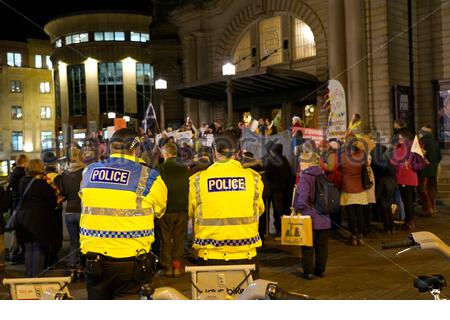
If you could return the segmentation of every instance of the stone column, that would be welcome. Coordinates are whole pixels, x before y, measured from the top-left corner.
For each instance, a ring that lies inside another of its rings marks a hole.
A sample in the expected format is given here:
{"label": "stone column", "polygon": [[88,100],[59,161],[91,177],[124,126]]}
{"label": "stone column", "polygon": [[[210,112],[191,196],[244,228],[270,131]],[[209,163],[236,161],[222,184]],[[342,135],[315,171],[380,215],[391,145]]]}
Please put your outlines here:
{"label": "stone column", "polygon": [[[195,32],[196,42],[196,53],[197,61],[202,62],[197,64],[197,80],[203,80],[209,78],[209,66],[208,39],[208,35],[203,32]],[[198,100],[198,123],[199,127],[203,122],[210,122],[214,119],[210,119],[210,109],[211,107],[209,102],[202,100]]]}
{"label": "stone column", "polygon": [[137,99],[136,88],[137,84],[136,79],[136,60],[130,58],[126,58],[122,60],[123,78],[123,87],[124,109],[124,114],[133,113],[137,113]]}
{"label": "stone column", "polygon": [[346,42],[348,76],[347,89],[347,116],[349,121],[353,113],[358,113],[362,116],[363,125],[367,126],[369,122],[368,115],[368,89],[367,61],[365,25],[365,2],[360,0],[345,0]]}
{"label": "stone column", "polygon": [[86,94],[87,114],[87,119],[86,128],[89,121],[96,121],[96,125],[98,129],[99,123],[99,113],[100,109],[99,102],[99,97],[98,74],[98,61],[89,57],[84,63],[85,67]]}
{"label": "stone column", "polygon": [[[195,39],[192,35],[185,35],[182,40],[183,44],[183,56],[184,64],[183,62],[184,72],[184,82],[193,82],[197,80],[196,50]],[[198,101],[194,99],[185,98],[185,109],[186,113],[185,116],[189,116],[193,121],[194,125],[199,126],[198,111]]]}
{"label": "stone column", "polygon": [[347,86],[346,59],[346,39],[345,35],[346,29],[345,30],[346,21],[344,0],[332,0],[328,1],[329,7],[329,24],[328,49],[329,71],[329,78],[340,81],[344,88],[344,90]]}

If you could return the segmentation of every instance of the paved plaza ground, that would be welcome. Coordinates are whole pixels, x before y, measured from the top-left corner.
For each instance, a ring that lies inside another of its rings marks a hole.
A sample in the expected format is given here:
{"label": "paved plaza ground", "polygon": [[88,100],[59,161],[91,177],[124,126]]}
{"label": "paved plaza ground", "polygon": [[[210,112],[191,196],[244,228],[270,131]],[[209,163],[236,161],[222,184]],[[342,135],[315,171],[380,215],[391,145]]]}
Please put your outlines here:
{"label": "paved plaza ground", "polygon": [[[379,232],[366,239],[364,245],[357,247],[351,247],[341,240],[330,239],[329,248],[329,258],[326,276],[312,280],[305,280],[300,277],[301,269],[300,255],[300,247],[281,246],[279,242],[271,240],[266,242],[265,247],[260,250],[259,257],[261,268],[261,278],[276,281],[286,290],[307,294],[318,299],[431,299],[430,294],[420,294],[413,286],[414,276],[440,274],[450,281],[450,271],[449,262],[437,253],[417,250],[413,250],[396,257],[397,250],[381,250],[381,242],[386,241],[404,240],[409,233],[399,229],[392,237]],[[434,233],[444,241],[450,244],[450,208],[439,207],[439,212],[437,216],[430,218],[416,217],[416,231],[430,231]],[[186,275],[180,278],[169,278],[158,275],[154,281],[155,287],[170,286],[175,288],[187,296],[191,297],[190,276]],[[84,281],[69,284],[72,295],[77,299],[87,299]],[[7,265],[9,276],[16,277],[23,277],[24,265],[12,266]],[[50,271],[47,275],[51,276],[64,275],[64,266],[62,265]],[[0,285],[0,299],[9,299],[8,288]],[[447,296],[445,288],[442,295]]]}

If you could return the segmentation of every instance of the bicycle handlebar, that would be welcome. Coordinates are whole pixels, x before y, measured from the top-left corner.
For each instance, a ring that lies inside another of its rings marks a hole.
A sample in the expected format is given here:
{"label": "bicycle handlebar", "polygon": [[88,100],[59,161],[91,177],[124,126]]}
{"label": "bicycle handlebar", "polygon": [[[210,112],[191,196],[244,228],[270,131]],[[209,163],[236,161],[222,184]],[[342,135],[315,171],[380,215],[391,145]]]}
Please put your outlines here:
{"label": "bicycle handlebar", "polygon": [[415,241],[409,238],[408,239],[400,241],[388,242],[383,242],[382,245],[382,249],[386,249],[403,248],[408,248],[415,245]]}

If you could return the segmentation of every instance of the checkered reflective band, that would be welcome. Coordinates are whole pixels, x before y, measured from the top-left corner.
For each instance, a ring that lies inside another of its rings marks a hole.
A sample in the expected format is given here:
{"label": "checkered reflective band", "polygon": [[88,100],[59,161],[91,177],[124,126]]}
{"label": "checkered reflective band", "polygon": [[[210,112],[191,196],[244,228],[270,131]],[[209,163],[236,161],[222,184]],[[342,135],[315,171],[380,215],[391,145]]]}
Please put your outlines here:
{"label": "checkered reflective band", "polygon": [[129,231],[113,231],[97,230],[93,230],[84,228],[80,228],[80,235],[85,236],[103,238],[139,238],[153,236],[154,234],[154,229],[145,230]]}
{"label": "checkered reflective band", "polygon": [[212,245],[215,247],[230,246],[235,246],[233,247],[239,246],[250,245],[256,243],[260,240],[260,238],[259,233],[258,235],[252,238],[242,239],[233,240],[229,239],[225,240],[205,239],[201,239],[195,238],[194,240],[194,244],[201,246]]}

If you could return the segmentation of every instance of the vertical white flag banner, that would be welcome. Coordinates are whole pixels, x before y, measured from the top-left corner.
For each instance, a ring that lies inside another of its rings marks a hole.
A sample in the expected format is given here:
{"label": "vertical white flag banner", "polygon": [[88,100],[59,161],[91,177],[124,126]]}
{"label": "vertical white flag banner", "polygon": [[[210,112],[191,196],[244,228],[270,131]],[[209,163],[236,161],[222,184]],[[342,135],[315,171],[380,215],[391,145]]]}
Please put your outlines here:
{"label": "vertical white flag banner", "polygon": [[346,134],[347,127],[346,104],[346,100],[344,88],[338,80],[329,80],[328,86],[330,101],[330,110],[328,120],[327,139],[344,139]]}

